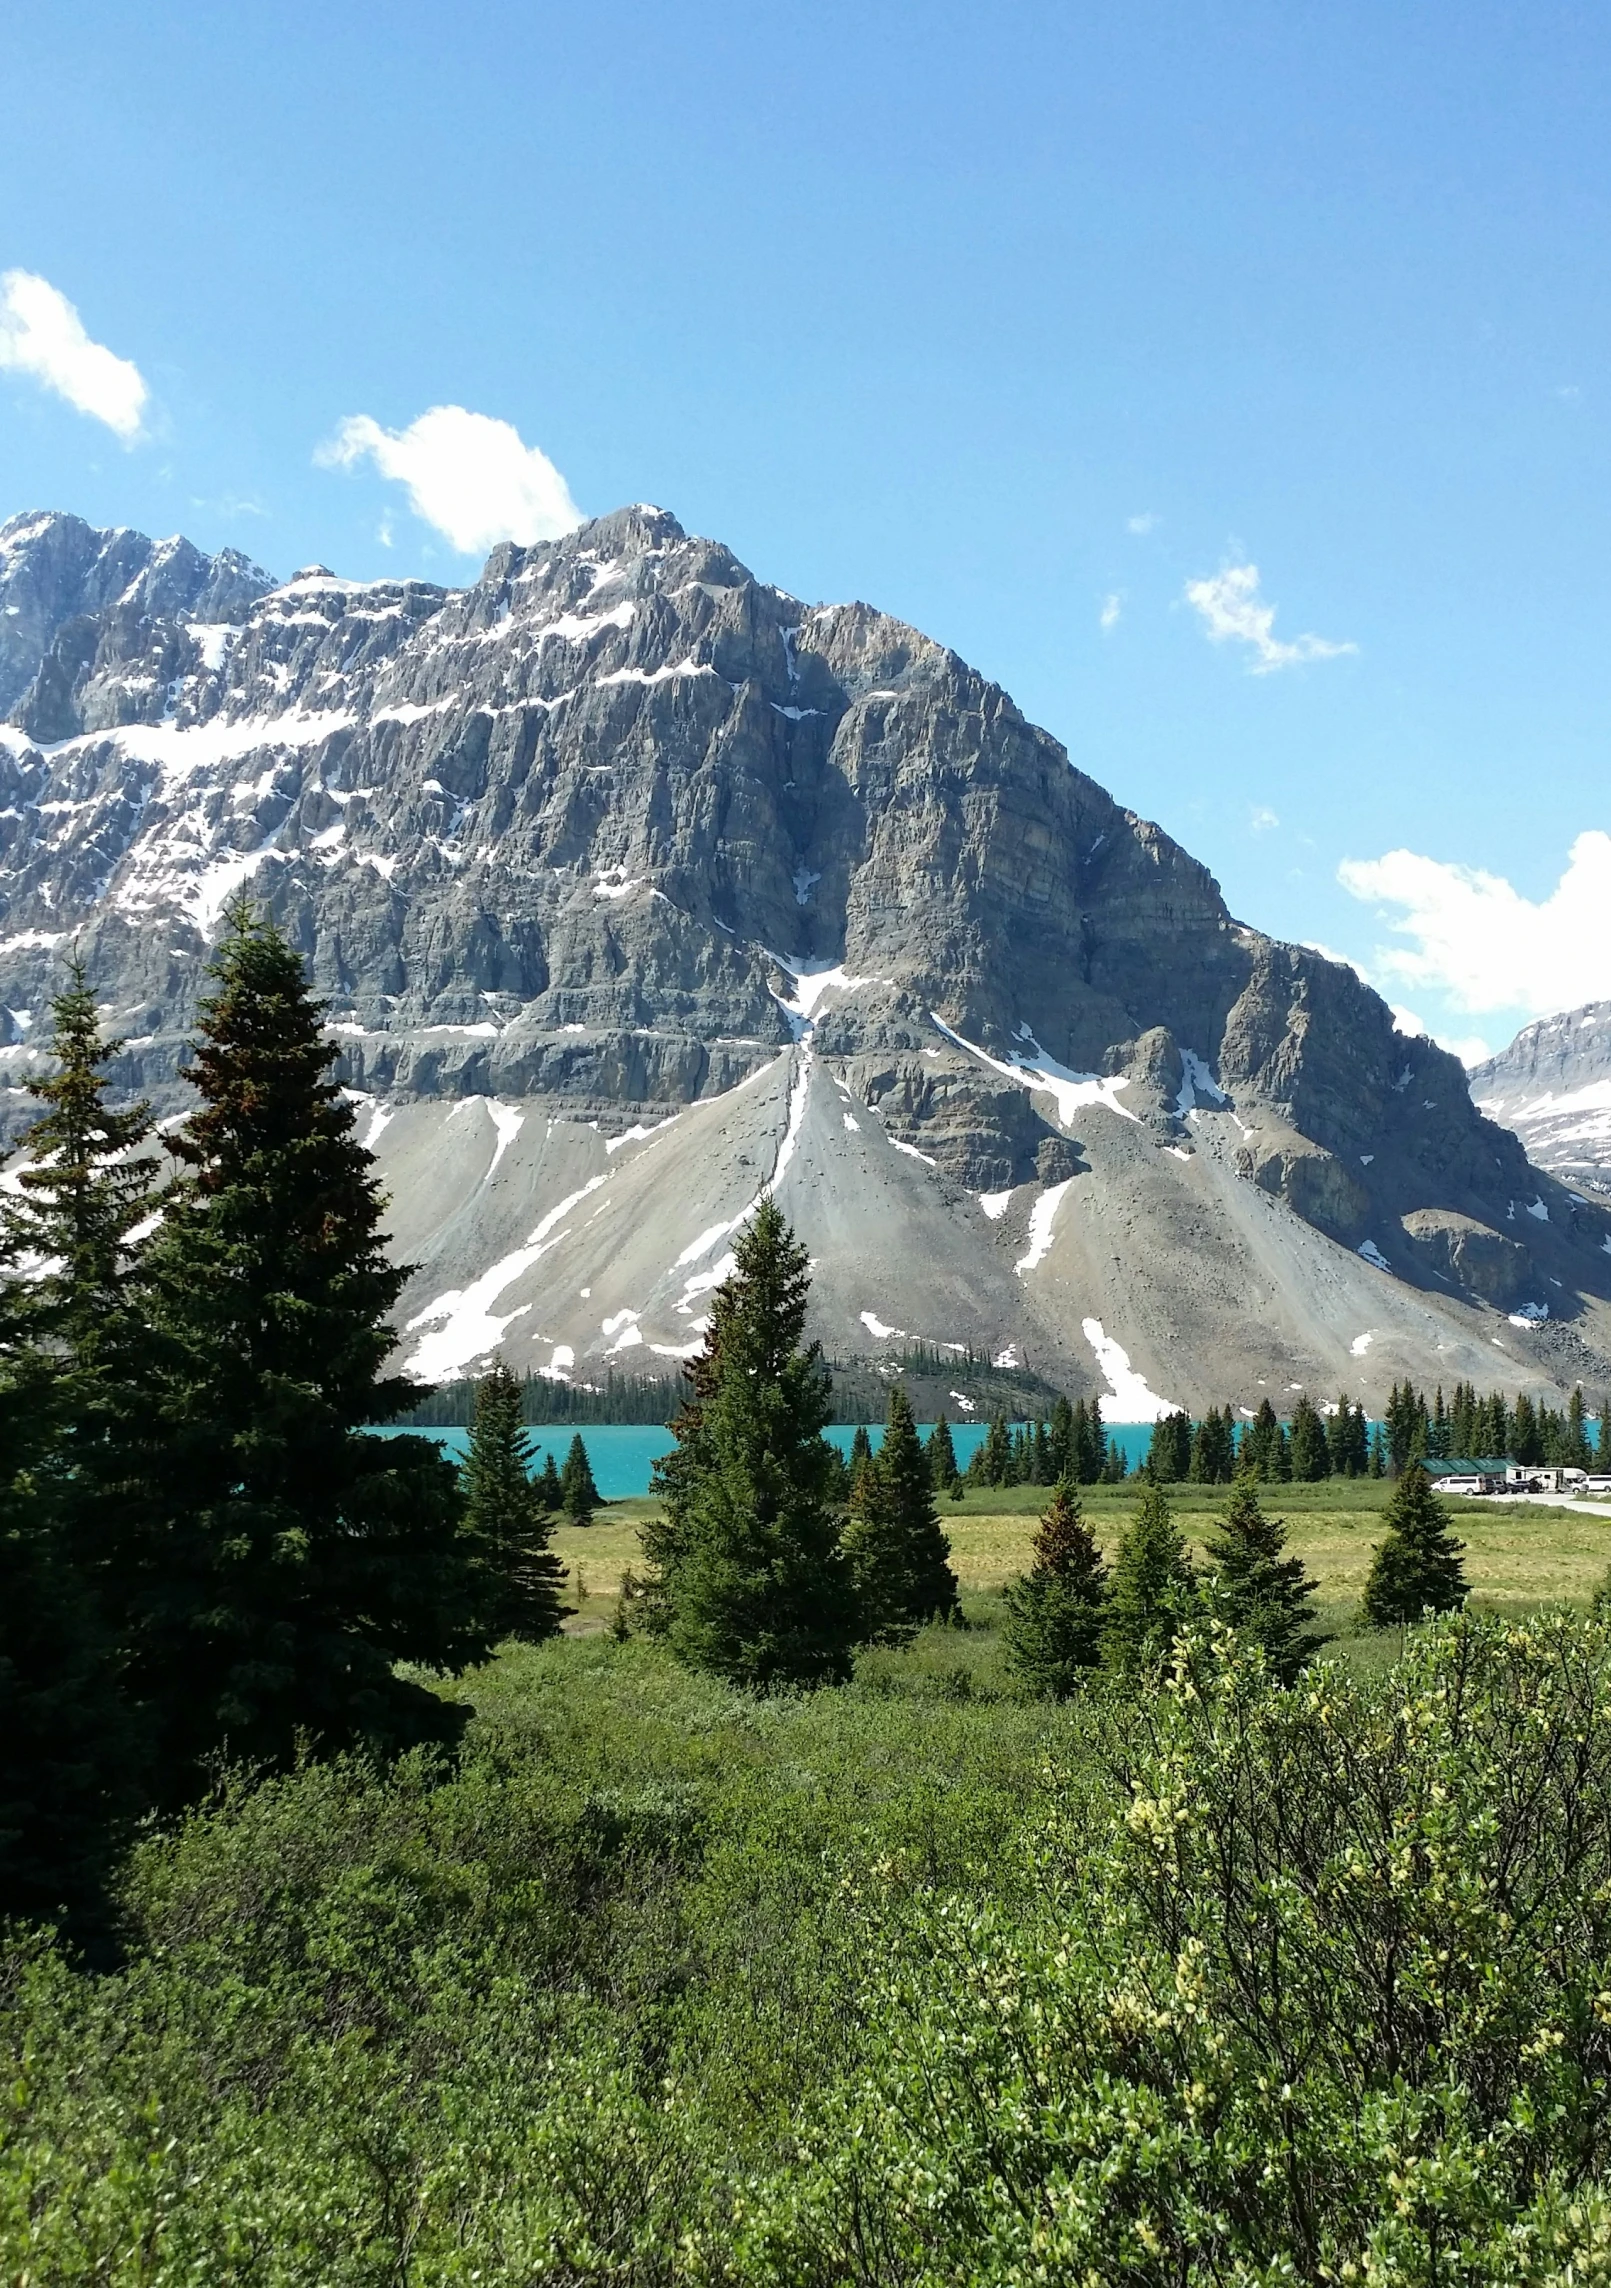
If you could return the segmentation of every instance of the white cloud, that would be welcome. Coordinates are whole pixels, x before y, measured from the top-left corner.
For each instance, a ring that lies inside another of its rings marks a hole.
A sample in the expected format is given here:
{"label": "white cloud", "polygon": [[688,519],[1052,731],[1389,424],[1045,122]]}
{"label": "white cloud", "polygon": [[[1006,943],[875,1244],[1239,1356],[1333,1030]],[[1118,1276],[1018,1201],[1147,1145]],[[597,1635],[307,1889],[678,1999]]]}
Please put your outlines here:
{"label": "white cloud", "polygon": [[1276,608],[1262,601],[1259,594],[1259,571],[1254,564],[1230,565],[1212,577],[1186,583],[1185,598],[1202,617],[1211,642],[1237,641],[1251,646],[1255,655],[1250,672],[1261,675],[1304,662],[1354,653],[1358,648],[1353,642],[1334,642],[1308,633],[1284,642],[1272,634]]}
{"label": "white cloud", "polygon": [[348,418],[314,456],[317,465],[352,468],[369,459],[383,476],[405,484],[414,513],[438,530],[460,554],[479,554],[506,540],[528,543],[559,536],[583,522],[563,477],[540,449],[526,446],[513,425],[451,405],[432,407],[401,431],[386,430],[366,414]]}
{"label": "white cloud", "polygon": [[1099,614],[1099,626],[1103,632],[1107,632],[1117,625],[1122,615],[1123,597],[1121,592],[1110,592],[1103,598]]}
{"label": "white cloud", "polygon": [[103,422],[127,445],[139,438],[150,391],[137,367],[89,337],[73,304],[44,278],[17,268],[0,274],[0,367],[29,375],[83,413]]}
{"label": "white cloud", "polygon": [[1148,511],[1127,518],[1127,530],[1133,535],[1144,536],[1155,530],[1161,521],[1157,513]]}
{"label": "white cloud", "polygon": [[1251,830],[1257,834],[1278,828],[1280,823],[1278,815],[1269,806],[1257,805],[1251,809],[1250,820]]}
{"label": "white cloud", "polygon": [[1409,942],[1376,949],[1377,968],[1406,984],[1441,992],[1456,1009],[1472,1013],[1524,1010],[1534,1017],[1611,996],[1611,833],[1588,829],[1573,842],[1565,872],[1547,899],[1534,903],[1502,877],[1397,849],[1374,861],[1344,860],[1337,878],[1353,896],[1384,908],[1402,908],[1399,919],[1383,914],[1396,936]]}

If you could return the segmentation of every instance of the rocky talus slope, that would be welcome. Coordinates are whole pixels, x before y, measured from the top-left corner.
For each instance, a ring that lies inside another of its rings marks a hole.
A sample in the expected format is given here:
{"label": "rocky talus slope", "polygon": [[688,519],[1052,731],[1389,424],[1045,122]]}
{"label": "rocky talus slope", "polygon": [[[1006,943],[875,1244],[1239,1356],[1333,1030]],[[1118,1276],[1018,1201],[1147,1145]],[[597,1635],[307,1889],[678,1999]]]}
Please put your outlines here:
{"label": "rocky talus slope", "polygon": [[1601,1001],[1537,1021],[1522,1030],[1509,1047],[1470,1074],[1472,1098],[1489,1117],[1517,1134],[1534,1162],[1576,1189],[1611,1199],[1611,1002]]}
{"label": "rocky talus slope", "polygon": [[814,1249],[820,1333],[843,1356],[919,1339],[1008,1352],[1131,1418],[1161,1401],[1382,1391],[1396,1374],[1548,1388],[1611,1372],[1611,1223],[1476,1110],[1456,1059],[1396,1032],[1388,1008],[1347,969],[1236,922],[1204,867],[1109,795],[956,655],[865,605],[804,606],[656,509],[632,508],[537,548],[500,547],[471,588],[345,581],[316,566],[278,587],[247,561],[36,513],[1,527],[0,985],[11,1132],[24,1123],[32,1036],[69,944],[78,944],[127,1046],[122,1078],[170,1112],[183,1102],[180,1049],[223,907],[238,889],[267,904],[309,959],[393,1196],[396,1239],[419,1268],[401,1312],[415,1372],[454,1374],[491,1354],[573,1376],[687,1354],[741,1218],[771,1185]]}

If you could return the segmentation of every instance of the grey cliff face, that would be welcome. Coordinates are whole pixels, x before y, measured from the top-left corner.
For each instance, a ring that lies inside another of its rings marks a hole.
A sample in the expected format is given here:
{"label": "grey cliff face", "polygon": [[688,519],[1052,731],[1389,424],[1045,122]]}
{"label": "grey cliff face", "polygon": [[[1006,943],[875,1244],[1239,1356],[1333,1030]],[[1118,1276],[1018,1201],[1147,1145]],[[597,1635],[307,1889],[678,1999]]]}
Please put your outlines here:
{"label": "grey cliff face", "polygon": [[1508,1048],[1470,1073],[1472,1096],[1489,1116],[1517,1134],[1534,1161],[1569,1184],[1611,1197],[1611,1002],[1601,1001],[1534,1022],[1522,1030]]}
{"label": "grey cliff face", "polygon": [[1002,693],[940,645],[863,605],[803,606],[658,510],[637,507],[535,548],[499,547],[471,588],[342,581],[318,566],[277,587],[246,561],[49,517],[17,518],[0,533],[0,699],[0,999],[11,1009],[12,1130],[22,1118],[28,1030],[75,942],[128,1045],[121,1077],[168,1109],[182,1101],[179,1054],[224,904],[241,888],[269,907],[311,964],[355,1090],[386,1104],[516,1100],[620,1134],[726,1096],[787,1055],[825,1072],[960,1198],[1084,1184],[1096,1131],[1127,1125],[1125,1149],[1189,1160],[1222,1133],[1230,1179],[1418,1288],[1504,1308],[1593,1289],[1598,1213],[1538,1177],[1516,1138],[1478,1114],[1456,1059],[1396,1032],[1389,1010],[1350,970],[1236,923],[1208,872],[1156,827],[1120,807]]}

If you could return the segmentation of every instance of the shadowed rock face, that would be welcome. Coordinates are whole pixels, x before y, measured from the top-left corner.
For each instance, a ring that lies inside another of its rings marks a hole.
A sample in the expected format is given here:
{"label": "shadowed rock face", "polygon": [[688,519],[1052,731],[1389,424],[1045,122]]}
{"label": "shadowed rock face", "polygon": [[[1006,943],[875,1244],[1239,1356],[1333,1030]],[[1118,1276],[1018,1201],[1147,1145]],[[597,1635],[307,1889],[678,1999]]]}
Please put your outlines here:
{"label": "shadowed rock face", "polygon": [[[123,1077],[167,1108],[182,1101],[178,1058],[220,912],[237,889],[268,905],[307,958],[341,1041],[351,1086],[379,1101],[540,1100],[546,1115],[619,1132],[722,1097],[785,1055],[810,1091],[827,1076],[955,1196],[1071,1186],[1046,1225],[1103,1182],[1104,1138],[1161,1181],[1221,1135],[1228,1178],[1412,1284],[1470,1305],[1539,1290],[1556,1321],[1598,1307],[1602,1223],[1531,1169],[1517,1140],[1476,1113],[1456,1059],[1396,1032],[1388,1008],[1346,968],[1237,924],[1204,867],[1075,768],[1064,750],[948,650],[864,605],[803,606],[658,510],[638,507],[536,548],[500,547],[471,589],[343,581],[316,566],[279,588],[243,560],[34,515],[0,529],[0,675],[12,726],[0,732],[0,1001],[36,1012],[76,938],[128,1044]],[[1056,1249],[1018,1238],[1034,1261],[1002,1291],[999,1332]],[[1147,1177],[1125,1235],[1139,1271],[1149,1267]],[[25,1025],[10,1017],[13,1082],[29,1062]],[[1048,1340],[1071,1343],[1072,1296]]]}

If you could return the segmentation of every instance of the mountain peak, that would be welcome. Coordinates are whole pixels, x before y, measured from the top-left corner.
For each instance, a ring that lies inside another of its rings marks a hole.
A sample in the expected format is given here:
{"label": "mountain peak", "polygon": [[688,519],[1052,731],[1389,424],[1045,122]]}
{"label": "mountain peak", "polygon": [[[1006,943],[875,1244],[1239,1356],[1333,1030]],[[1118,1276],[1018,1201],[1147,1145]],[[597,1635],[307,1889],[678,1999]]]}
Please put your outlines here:
{"label": "mountain peak", "polygon": [[[1160,1392],[1206,1402],[1222,1369],[1328,1389],[1400,1373],[1480,1380],[1499,1354],[1545,1378],[1611,1371],[1604,1227],[1474,1110],[1457,1062],[1396,1034],[1388,1008],[1348,969],[1233,922],[1207,869],[1073,766],[1063,748],[953,652],[863,603],[811,608],[756,580],[729,550],[640,503],[533,547],[502,546],[468,588],[346,580],[315,564],[278,589],[255,566],[68,520],[27,520],[1,560],[0,658],[16,690],[0,757],[0,1008],[44,1005],[71,936],[129,1045],[123,1077],[168,1110],[184,1103],[179,1056],[223,906],[248,886],[305,950],[343,1052],[345,1078],[436,1200],[492,1103],[499,1180],[466,1224],[524,1261],[596,1180],[626,1200],[641,1152],[668,1180],[598,1273],[627,1317],[585,1338],[600,1357],[640,1323],[676,1352],[706,1274],[676,1263],[698,1233],[735,1228],[763,1180],[777,1183],[835,1270],[840,1349],[881,1328],[1001,1350],[1027,1328],[1075,1384],[1118,1345]],[[423,1355],[462,1364],[505,1336],[524,1364],[547,1316],[553,1344],[583,1354],[581,1321],[524,1303],[464,1318],[488,1267],[404,1219],[402,1244],[437,1265],[453,1333]],[[629,1266],[693,1222],[634,1300]],[[32,1050],[0,1047],[20,1081]]]}

